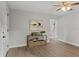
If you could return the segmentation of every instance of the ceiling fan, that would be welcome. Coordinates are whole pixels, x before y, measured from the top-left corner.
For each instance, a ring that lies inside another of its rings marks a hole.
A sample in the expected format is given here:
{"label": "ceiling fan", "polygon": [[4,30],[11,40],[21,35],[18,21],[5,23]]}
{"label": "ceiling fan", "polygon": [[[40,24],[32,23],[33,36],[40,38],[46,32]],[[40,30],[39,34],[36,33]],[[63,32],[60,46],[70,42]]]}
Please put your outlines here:
{"label": "ceiling fan", "polygon": [[65,1],[61,3],[63,4],[61,5],[52,5],[58,7],[59,7],[56,11],[62,10],[63,11],[73,10],[72,7],[78,5],[79,5],[79,2],[73,3],[67,2],[69,1]]}

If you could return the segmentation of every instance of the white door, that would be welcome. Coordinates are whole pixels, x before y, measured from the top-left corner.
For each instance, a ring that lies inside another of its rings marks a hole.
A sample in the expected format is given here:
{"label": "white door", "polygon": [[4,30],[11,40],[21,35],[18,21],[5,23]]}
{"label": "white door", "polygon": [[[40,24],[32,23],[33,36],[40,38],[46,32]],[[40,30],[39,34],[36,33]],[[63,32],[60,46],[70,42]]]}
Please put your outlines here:
{"label": "white door", "polygon": [[7,12],[5,2],[1,2],[0,0],[0,56],[5,56],[7,52],[8,48],[7,46],[8,44],[8,39],[7,36],[8,38],[7,31]]}
{"label": "white door", "polygon": [[4,21],[3,24],[4,22],[3,29],[3,56],[5,56],[9,48],[8,47],[8,39],[10,38],[8,38],[7,25],[7,16],[5,15]]}
{"label": "white door", "polygon": [[3,37],[2,33],[1,22],[0,24],[0,57],[1,57],[3,52],[2,51],[3,46],[2,48],[3,40],[2,35]]}
{"label": "white door", "polygon": [[2,13],[1,2],[0,4],[0,57],[3,56],[3,40],[2,36],[3,38],[3,34],[2,31],[3,33],[2,24]]}
{"label": "white door", "polygon": [[50,24],[51,34],[51,38],[56,38],[57,36],[57,23],[55,19],[50,19]]}

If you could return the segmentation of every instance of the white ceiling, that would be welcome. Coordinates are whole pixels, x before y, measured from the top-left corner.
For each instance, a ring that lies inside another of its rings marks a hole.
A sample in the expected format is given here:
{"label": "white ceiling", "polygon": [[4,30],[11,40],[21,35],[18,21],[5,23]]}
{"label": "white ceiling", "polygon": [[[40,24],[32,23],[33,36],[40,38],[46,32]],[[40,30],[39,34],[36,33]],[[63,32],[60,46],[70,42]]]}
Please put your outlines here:
{"label": "white ceiling", "polygon": [[[59,15],[62,15],[67,13],[69,13],[69,11],[63,12],[63,11],[56,11],[57,7],[51,5],[54,5],[54,4],[61,4],[61,2],[60,1],[7,1],[7,3],[9,8],[12,8],[13,9],[23,10],[24,11],[38,12],[38,13],[52,14],[52,15],[56,15],[59,16]],[[77,9],[79,9],[79,6],[76,7]],[[73,12],[73,11],[70,11],[70,12]],[[74,11],[75,11],[75,10]]]}

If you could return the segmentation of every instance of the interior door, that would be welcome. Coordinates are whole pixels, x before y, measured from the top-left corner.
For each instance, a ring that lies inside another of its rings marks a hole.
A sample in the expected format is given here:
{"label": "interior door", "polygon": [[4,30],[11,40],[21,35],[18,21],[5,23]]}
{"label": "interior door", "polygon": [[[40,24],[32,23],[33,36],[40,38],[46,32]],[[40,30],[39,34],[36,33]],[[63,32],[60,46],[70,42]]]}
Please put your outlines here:
{"label": "interior door", "polygon": [[8,43],[8,39],[7,36],[8,38],[7,31],[7,13],[6,6],[5,2],[1,2],[0,0],[0,56],[3,56],[1,57],[5,56],[8,50],[8,45],[7,47]]}
{"label": "interior door", "polygon": [[8,45],[8,39],[10,38],[8,38],[7,25],[7,15],[5,13],[4,18],[5,16],[3,23],[4,23],[3,26],[3,56],[6,56],[6,54],[9,48]]}
{"label": "interior door", "polygon": [[51,38],[57,38],[57,21],[54,19],[50,19],[50,24],[51,34]]}
{"label": "interior door", "polygon": [[3,37],[2,39],[3,34],[2,31],[3,33],[2,24],[2,13],[1,2],[0,4],[0,57],[3,56],[3,48],[2,50],[3,46]]}

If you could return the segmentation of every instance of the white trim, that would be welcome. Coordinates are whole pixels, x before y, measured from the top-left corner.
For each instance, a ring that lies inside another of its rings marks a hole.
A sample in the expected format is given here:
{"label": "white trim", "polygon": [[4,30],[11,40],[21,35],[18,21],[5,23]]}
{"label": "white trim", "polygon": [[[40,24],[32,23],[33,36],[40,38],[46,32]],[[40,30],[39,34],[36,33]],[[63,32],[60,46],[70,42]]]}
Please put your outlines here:
{"label": "white trim", "polygon": [[9,47],[8,47],[3,56],[6,57],[8,50],[9,52]]}
{"label": "white trim", "polygon": [[9,46],[9,48],[14,48],[18,47],[27,46],[26,44],[19,44],[17,45]]}
{"label": "white trim", "polygon": [[65,43],[75,46],[79,47],[79,44],[74,43],[66,41],[67,40],[56,39],[58,40]]}

